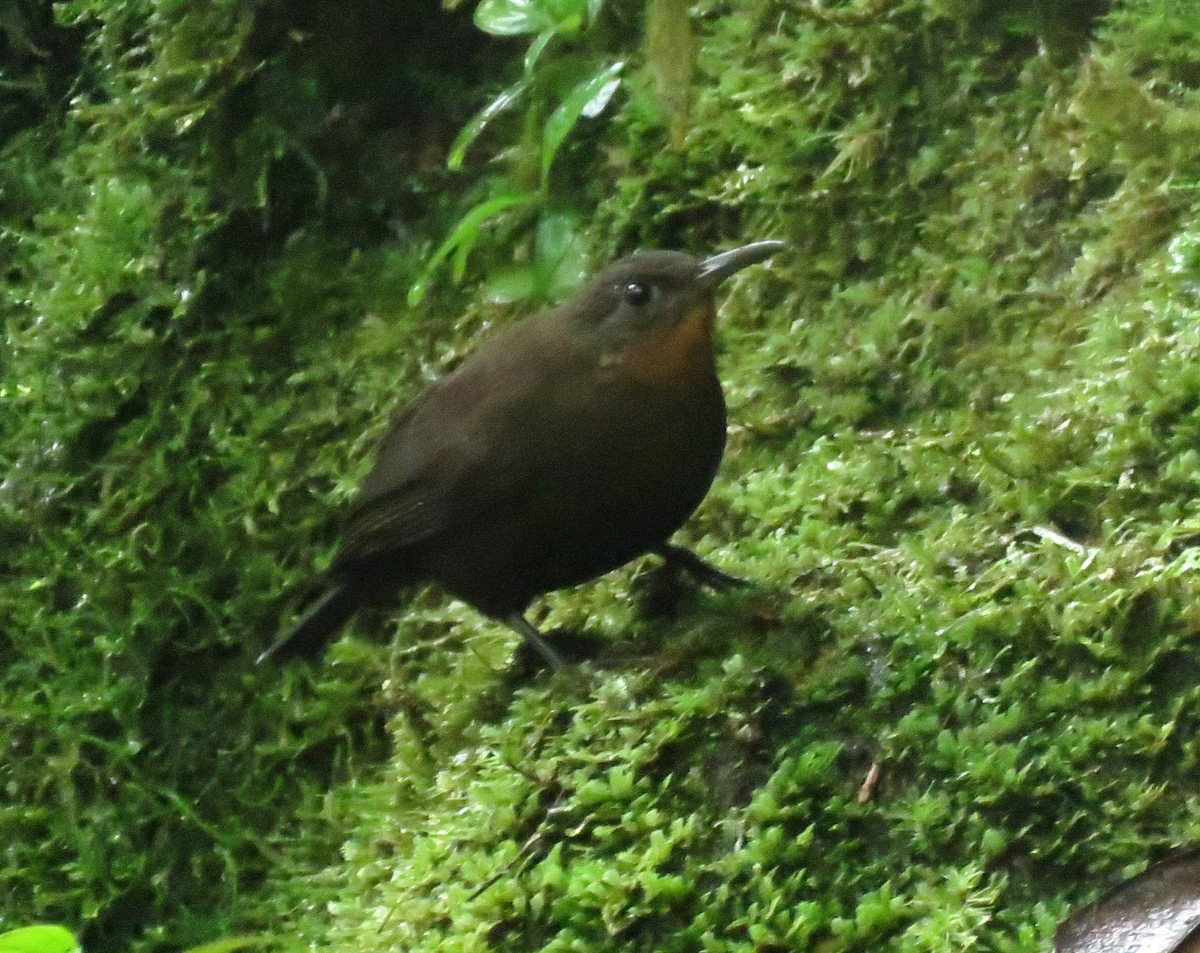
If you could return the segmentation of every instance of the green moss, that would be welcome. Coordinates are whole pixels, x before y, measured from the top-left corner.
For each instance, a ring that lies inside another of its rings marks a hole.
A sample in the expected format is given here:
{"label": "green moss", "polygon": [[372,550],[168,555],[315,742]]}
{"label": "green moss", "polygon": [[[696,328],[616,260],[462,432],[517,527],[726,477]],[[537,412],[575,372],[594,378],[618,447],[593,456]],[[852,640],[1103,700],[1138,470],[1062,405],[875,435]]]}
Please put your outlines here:
{"label": "green moss", "polygon": [[[281,623],[319,557],[308,546],[325,532],[323,509],[350,492],[339,433],[366,431],[378,390],[330,402],[333,380],[370,379],[368,355],[376,354],[377,384],[394,372],[396,346],[410,347],[413,373],[421,360],[419,317],[399,312],[415,270],[414,240],[378,243],[384,209],[363,213],[383,189],[332,200],[318,184],[345,180],[341,130],[313,123],[313,111],[353,97],[350,108],[372,109],[384,71],[354,91],[329,72],[329,51],[298,33],[315,11],[295,4],[287,17],[261,3],[223,3],[201,12],[179,4],[82,2],[57,5],[60,27],[30,13],[31,43],[48,54],[82,44],[73,87],[41,89],[45,122],[10,132],[0,166],[5,261],[0,317],[8,347],[0,367],[0,646],[5,704],[0,832],[8,851],[0,882],[10,922],[61,921],[78,930],[87,950],[185,946],[233,931],[263,900],[263,879],[287,857],[320,867],[334,857],[343,835],[325,811],[330,785],[370,770],[386,749],[371,669],[313,688],[298,674],[260,684],[250,662]],[[383,148],[376,137],[350,144],[366,163]],[[300,86],[314,91],[309,101],[280,105]],[[437,214],[436,203],[412,201],[413,215]],[[390,188],[413,195],[415,172]],[[317,175],[303,159],[319,154],[326,164]],[[290,38],[284,50],[267,44],[276,31]]]}

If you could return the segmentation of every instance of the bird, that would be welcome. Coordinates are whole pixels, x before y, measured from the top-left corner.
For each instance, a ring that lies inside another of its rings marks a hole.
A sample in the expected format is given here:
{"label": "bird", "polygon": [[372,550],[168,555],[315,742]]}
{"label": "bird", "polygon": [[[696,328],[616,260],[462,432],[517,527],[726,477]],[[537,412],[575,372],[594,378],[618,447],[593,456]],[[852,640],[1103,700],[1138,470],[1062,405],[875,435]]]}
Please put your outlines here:
{"label": "bird", "polygon": [[555,670],[565,664],[526,615],[535,597],[593,579],[649,552],[703,584],[720,589],[742,582],[669,539],[698,507],[714,479],[726,442],[726,409],[714,352],[715,290],[728,276],[779,253],[785,243],[764,239],[703,259],[681,251],[653,250],[627,255],[595,274],[570,301],[509,324],[489,335],[454,369],[425,389],[397,412],[345,517],[340,543],[319,594],[290,630],[257,659],[314,658],[362,606],[392,604],[402,589],[430,582],[520,634]]}

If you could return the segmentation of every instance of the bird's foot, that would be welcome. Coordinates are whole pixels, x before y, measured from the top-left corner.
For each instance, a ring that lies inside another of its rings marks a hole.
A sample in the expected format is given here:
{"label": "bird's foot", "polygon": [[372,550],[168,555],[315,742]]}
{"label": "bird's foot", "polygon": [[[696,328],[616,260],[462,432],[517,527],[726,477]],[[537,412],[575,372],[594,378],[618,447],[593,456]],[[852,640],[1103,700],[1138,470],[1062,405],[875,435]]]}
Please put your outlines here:
{"label": "bird's foot", "polygon": [[537,652],[554,671],[561,671],[566,668],[566,663],[558,653],[549,645],[535,626],[531,623],[520,612],[513,612],[505,618],[506,624],[523,637],[526,643]]}
{"label": "bird's foot", "polygon": [[750,585],[750,581],[726,572],[707,562],[685,547],[670,543],[664,543],[652,550],[658,555],[673,569],[687,574],[697,583],[717,591],[726,591],[737,588],[743,588]]}

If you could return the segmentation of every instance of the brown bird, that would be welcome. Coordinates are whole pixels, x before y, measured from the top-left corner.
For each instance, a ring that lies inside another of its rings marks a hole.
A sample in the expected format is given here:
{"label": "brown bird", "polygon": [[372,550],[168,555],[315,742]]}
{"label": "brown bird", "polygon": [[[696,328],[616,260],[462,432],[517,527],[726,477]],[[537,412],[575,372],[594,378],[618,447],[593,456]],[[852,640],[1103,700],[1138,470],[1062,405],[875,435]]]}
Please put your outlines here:
{"label": "brown bird", "polygon": [[556,669],[563,663],[524,615],[533,597],[599,576],[646,552],[655,552],[708,586],[724,586],[739,582],[668,539],[706,495],[722,456],[726,433],[725,405],[713,358],[714,290],[727,277],[778,252],[782,242],[762,240],[704,260],[676,251],[645,252],[621,259],[595,276],[571,302],[512,324],[486,339],[463,363],[406,405],[382,440],[377,457],[346,520],[341,546],[329,571],[326,589],[288,633],[259,657],[314,655],[362,605],[386,603],[404,586],[430,581],[521,634]]}

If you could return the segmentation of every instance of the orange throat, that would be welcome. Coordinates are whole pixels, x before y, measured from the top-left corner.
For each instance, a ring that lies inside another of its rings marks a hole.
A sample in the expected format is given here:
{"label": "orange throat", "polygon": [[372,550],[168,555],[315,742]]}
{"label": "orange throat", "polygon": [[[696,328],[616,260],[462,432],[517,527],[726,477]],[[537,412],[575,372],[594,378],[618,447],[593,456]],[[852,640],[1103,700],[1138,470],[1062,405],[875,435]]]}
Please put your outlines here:
{"label": "orange throat", "polygon": [[601,360],[602,366],[619,366],[623,372],[645,383],[660,387],[674,388],[687,386],[699,375],[707,374],[713,363],[712,337],[715,319],[715,307],[710,301],[696,305],[684,317],[665,328],[649,332],[618,354],[605,354]]}

